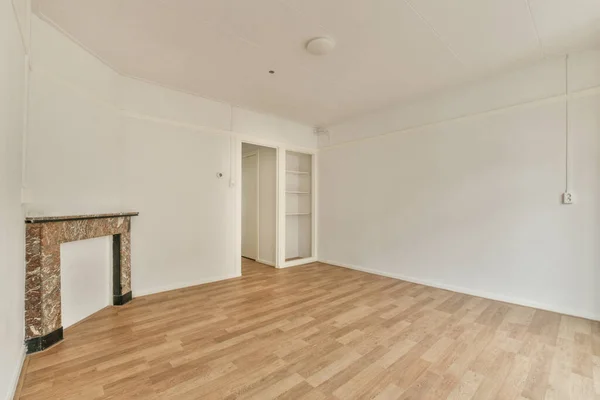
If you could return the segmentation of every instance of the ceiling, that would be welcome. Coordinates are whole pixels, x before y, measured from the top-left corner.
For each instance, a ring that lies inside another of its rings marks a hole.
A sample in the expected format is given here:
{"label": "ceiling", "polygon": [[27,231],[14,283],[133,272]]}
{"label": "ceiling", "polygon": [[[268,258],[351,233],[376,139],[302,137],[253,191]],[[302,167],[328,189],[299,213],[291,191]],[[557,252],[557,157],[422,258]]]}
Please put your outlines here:
{"label": "ceiling", "polygon": [[[121,73],[213,99],[315,125],[325,125],[398,102],[554,55],[600,45],[600,0],[38,0],[34,8],[36,13],[66,31],[89,50]],[[324,35],[334,38],[338,45],[332,54],[320,57],[308,54],[303,48],[309,38]]]}

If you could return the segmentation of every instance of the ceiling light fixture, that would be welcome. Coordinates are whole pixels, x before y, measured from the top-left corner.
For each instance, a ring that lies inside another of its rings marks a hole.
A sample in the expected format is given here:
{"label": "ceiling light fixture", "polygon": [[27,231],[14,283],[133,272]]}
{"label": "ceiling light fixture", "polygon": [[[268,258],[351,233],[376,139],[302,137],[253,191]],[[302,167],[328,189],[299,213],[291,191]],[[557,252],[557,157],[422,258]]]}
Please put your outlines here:
{"label": "ceiling light fixture", "polygon": [[306,45],[306,49],[310,54],[317,55],[325,55],[330,53],[334,49],[336,44],[334,40],[330,38],[326,37],[318,37],[312,39],[308,41]]}

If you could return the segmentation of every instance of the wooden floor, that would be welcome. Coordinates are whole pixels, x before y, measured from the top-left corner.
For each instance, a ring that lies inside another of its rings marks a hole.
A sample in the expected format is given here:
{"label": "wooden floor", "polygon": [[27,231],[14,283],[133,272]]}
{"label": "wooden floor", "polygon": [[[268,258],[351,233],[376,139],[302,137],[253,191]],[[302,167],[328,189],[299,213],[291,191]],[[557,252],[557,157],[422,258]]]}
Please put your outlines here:
{"label": "wooden floor", "polygon": [[44,352],[29,357],[21,392],[21,399],[296,399],[600,399],[600,323],[445,291],[401,281],[321,264],[278,270],[245,260],[241,278],[139,298],[122,308],[108,308],[66,331],[64,342]]}

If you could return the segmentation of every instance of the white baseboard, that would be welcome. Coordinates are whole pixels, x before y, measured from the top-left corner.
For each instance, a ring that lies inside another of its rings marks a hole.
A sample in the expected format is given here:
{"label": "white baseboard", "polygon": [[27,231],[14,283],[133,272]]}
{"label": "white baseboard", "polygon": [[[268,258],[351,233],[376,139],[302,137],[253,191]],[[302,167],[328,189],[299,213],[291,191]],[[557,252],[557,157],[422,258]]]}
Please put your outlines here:
{"label": "white baseboard", "polygon": [[275,267],[275,263],[273,262],[260,259],[257,259],[256,262],[270,266]]}
{"label": "white baseboard", "polygon": [[376,270],[330,260],[319,260],[323,263],[377,275],[383,276],[437,288],[483,298],[494,300],[517,305],[534,308],[566,315],[583,318],[596,321],[600,321],[600,314],[583,310],[575,310],[567,307],[563,307],[541,303],[532,300],[513,297],[486,291],[441,283],[429,280]]}
{"label": "white baseboard", "polygon": [[188,282],[183,282],[172,284],[167,285],[160,287],[148,289],[137,290],[133,291],[133,298],[164,292],[174,290],[190,287],[196,286],[209,283],[240,277],[241,275],[230,274],[232,275],[228,275],[216,277],[211,277],[196,281]]}
{"label": "white baseboard", "polygon": [[6,400],[13,400],[19,381],[19,380],[23,366],[26,355],[26,350],[25,346],[23,346],[20,358],[18,361],[16,370],[14,376],[13,374],[12,384],[9,391],[8,391]]}
{"label": "white baseboard", "polygon": [[319,260],[315,257],[311,257],[309,258],[305,258],[297,259],[292,261],[288,261],[283,264],[278,268],[285,268],[298,266],[313,263],[318,261]]}

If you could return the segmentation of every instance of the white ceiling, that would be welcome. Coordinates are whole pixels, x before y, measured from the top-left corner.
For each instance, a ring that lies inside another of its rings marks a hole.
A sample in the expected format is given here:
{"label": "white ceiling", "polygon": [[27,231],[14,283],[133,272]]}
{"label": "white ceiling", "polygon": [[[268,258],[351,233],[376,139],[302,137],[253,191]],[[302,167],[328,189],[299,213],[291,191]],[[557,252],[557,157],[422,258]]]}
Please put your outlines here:
{"label": "white ceiling", "polygon": [[[600,0],[38,0],[35,9],[37,14],[57,25],[119,72],[206,97],[316,125],[324,125],[450,86],[553,55],[600,45]],[[332,54],[322,57],[309,55],[303,48],[307,40],[324,34],[337,40],[337,47]]]}

